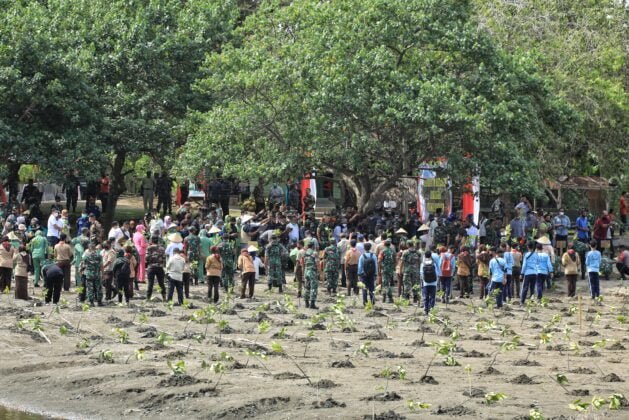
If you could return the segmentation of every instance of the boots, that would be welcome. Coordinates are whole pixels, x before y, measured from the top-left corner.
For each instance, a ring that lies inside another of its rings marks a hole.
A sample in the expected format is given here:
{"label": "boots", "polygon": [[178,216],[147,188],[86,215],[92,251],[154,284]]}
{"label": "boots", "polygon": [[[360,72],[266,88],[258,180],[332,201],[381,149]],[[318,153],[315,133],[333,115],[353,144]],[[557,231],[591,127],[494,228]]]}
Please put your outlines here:
{"label": "boots", "polygon": [[320,309],[315,305],[315,301],[314,300],[310,302],[310,309],[316,310]]}
{"label": "boots", "polygon": [[389,295],[388,298],[388,303],[392,304],[394,303],[393,299],[391,295]]}
{"label": "boots", "polygon": [[298,299],[301,298],[302,294],[301,295],[301,291],[298,291],[297,297]]}
{"label": "boots", "polygon": [[280,283],[279,289],[279,293],[283,293],[283,288],[281,284]]}
{"label": "boots", "polygon": [[387,296],[385,295],[383,295],[383,299],[382,302],[385,303],[386,303]]}
{"label": "boots", "polygon": [[309,308],[310,306],[310,302],[307,300],[305,300],[305,304],[306,308]]}

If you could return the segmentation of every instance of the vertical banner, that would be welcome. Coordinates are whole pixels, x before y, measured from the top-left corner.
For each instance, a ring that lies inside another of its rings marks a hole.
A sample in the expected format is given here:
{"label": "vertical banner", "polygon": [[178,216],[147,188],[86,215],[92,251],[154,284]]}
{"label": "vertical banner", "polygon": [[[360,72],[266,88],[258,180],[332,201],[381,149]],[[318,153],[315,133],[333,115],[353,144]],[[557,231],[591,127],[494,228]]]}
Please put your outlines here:
{"label": "vertical banner", "polygon": [[[312,177],[310,173],[306,173],[304,177],[301,182],[301,192],[302,208],[304,208],[304,199],[306,195],[306,189],[310,189],[312,195],[317,199],[317,193],[316,180]],[[316,200],[315,202],[315,209],[316,207]]]}
{"label": "vertical banner", "polygon": [[480,217],[480,179],[478,175],[477,175],[472,178],[473,195],[474,199],[473,215],[475,225],[479,226],[478,225]]}
{"label": "vertical banner", "polygon": [[452,201],[451,182],[448,177],[439,177],[436,170],[447,168],[447,160],[443,159],[438,159],[432,162],[426,162],[420,166],[420,174],[418,180],[418,211],[420,219],[423,224],[427,222],[431,214],[435,214],[437,209],[441,208],[445,217],[449,216],[452,211]]}
{"label": "vertical banner", "polygon": [[471,180],[471,182],[465,185],[462,196],[462,211],[461,218],[464,220],[471,215],[475,224],[478,225],[480,213],[480,185],[479,176],[474,176]]}

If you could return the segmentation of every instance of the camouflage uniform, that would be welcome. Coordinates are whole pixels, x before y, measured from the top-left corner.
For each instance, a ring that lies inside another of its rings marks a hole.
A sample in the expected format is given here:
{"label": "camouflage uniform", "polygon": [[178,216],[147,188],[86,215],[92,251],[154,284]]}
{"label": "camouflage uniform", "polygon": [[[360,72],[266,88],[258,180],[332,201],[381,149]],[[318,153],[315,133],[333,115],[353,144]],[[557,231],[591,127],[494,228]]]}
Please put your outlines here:
{"label": "camouflage uniform", "polygon": [[223,265],[221,276],[222,284],[225,290],[233,289],[234,285],[234,281],[233,277],[234,273],[234,248],[232,242],[227,239],[221,242],[219,249],[219,251]]}
{"label": "camouflage uniform", "polygon": [[317,229],[317,235],[319,243],[320,249],[324,249],[327,248],[330,243],[331,228],[330,227],[327,223],[323,222],[321,223],[320,223]]}
{"label": "camouflage uniform", "polygon": [[305,285],[304,297],[307,303],[309,302],[312,304],[316,303],[318,288],[318,282],[319,274],[318,276],[317,254],[313,249],[308,249],[306,252],[304,257]]}
{"label": "camouflage uniform", "polygon": [[152,294],[155,280],[157,280],[162,298],[165,303],[166,299],[166,289],[164,281],[165,277],[165,273],[164,268],[166,261],[165,248],[159,244],[151,244],[147,249],[146,253],[147,275],[148,285],[146,298],[150,301]]}
{"label": "camouflage uniform", "polygon": [[283,245],[282,245],[276,240],[267,245],[266,254],[268,261],[268,270],[267,274],[268,278],[268,284],[269,288],[274,287],[279,287],[281,288],[285,281],[282,263],[282,258],[286,256],[287,252]]}
{"label": "camouflage uniform", "polygon": [[383,293],[385,297],[388,297],[390,302],[392,302],[392,288],[394,284],[395,274],[395,263],[396,261],[395,252],[391,246],[387,246],[381,251],[382,259],[382,283]]}
{"label": "camouflage uniform", "polygon": [[71,242],[74,247],[74,254],[73,264],[75,268],[75,281],[77,287],[84,287],[81,276],[80,271],[80,267],[82,259],[82,256],[85,251],[84,244],[89,242],[89,238],[82,235],[77,237],[73,238]]}
{"label": "camouflage uniform", "polygon": [[448,244],[447,243],[448,230],[445,226],[440,224],[435,228],[434,233],[434,244],[436,245],[440,245],[444,246]]}
{"label": "camouflage uniform", "polygon": [[403,266],[403,296],[407,299],[409,299],[412,291],[414,299],[417,299],[417,292],[413,290],[414,285],[419,285],[419,271],[421,262],[421,258],[418,252],[414,249],[409,249],[404,252],[402,256]]}
{"label": "camouflage uniform", "polygon": [[327,287],[328,291],[332,290],[331,291],[335,292],[338,285],[338,279],[340,263],[340,254],[337,247],[335,243],[333,243],[325,248],[324,252],[325,270],[325,275]]}
{"label": "camouflage uniform", "polygon": [[199,271],[198,268],[200,256],[200,239],[197,235],[190,233],[184,240],[185,247],[188,260],[188,262],[191,266],[196,265],[196,269],[190,271],[193,279],[198,280],[198,275]]}
{"label": "camouflage uniform", "polygon": [[83,254],[81,263],[83,271],[83,275],[86,282],[87,290],[87,297],[90,303],[94,303],[94,301],[101,302],[103,297],[101,281],[102,256],[96,251],[87,250]]}

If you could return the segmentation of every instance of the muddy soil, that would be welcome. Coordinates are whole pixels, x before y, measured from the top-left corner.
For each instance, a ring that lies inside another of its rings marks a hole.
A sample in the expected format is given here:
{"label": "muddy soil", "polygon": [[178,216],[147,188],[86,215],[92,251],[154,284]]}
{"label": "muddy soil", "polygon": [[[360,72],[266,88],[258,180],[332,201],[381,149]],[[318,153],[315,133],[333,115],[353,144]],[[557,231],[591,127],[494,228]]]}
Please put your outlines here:
{"label": "muddy soil", "polygon": [[[577,414],[567,407],[579,397],[584,401],[617,393],[629,396],[629,354],[626,349],[629,332],[629,290],[618,280],[602,281],[604,300],[601,305],[587,298],[587,283],[578,282],[582,302],[564,297],[565,284],[559,281],[559,291],[549,293],[549,300],[527,308],[514,303],[503,310],[492,310],[476,297],[437,306],[437,311],[428,318],[417,307],[379,303],[368,312],[356,298],[332,299],[321,288],[317,312],[306,308],[296,297],[296,289],[290,278],[286,295],[259,291],[254,300],[229,299],[208,307],[203,286],[192,287],[192,308],[166,305],[158,298],[153,303],[134,298],[131,307],[112,305],[82,311],[73,292],[63,294],[65,303],[58,312],[49,306],[41,306],[39,296],[30,302],[14,301],[11,295],[0,295],[0,403],[68,417],[109,419],[130,418],[268,419],[305,418],[395,419],[424,417],[524,419],[535,406],[548,418],[572,418]],[[611,412],[605,406],[600,413],[610,419],[629,418],[629,408]],[[507,394],[507,399],[487,405],[485,395],[492,392]],[[427,403],[431,407],[411,410],[408,402]],[[565,375],[568,383],[557,384],[556,376]]]}

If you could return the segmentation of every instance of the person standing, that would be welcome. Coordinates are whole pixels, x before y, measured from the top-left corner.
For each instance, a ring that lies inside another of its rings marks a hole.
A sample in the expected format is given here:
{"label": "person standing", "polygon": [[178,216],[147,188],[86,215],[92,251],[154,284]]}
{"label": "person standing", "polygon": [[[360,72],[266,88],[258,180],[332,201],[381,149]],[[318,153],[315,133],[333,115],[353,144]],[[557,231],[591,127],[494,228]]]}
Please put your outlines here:
{"label": "person standing", "polygon": [[391,244],[391,240],[387,238],[384,242],[384,247],[378,257],[380,263],[382,275],[383,303],[385,303],[388,297],[388,303],[393,303],[392,295],[395,277],[396,259],[396,254]]}
{"label": "person standing", "polygon": [[67,237],[64,233],[60,233],[60,241],[55,245],[54,250],[54,258],[57,265],[63,270],[64,274],[64,281],[63,285],[64,291],[69,291],[71,284],[71,268],[73,256],[73,252],[72,248],[66,241]]}
{"label": "person standing", "polygon": [[371,252],[371,243],[367,242],[365,245],[365,253],[360,257],[358,267],[358,274],[365,286],[363,289],[363,305],[366,305],[368,301],[373,305],[375,302],[375,281],[378,270],[377,257]]}
{"label": "person standing", "polygon": [[185,260],[179,249],[174,249],[173,254],[168,260],[166,266],[169,283],[169,287],[167,299],[169,302],[173,299],[175,288],[177,291],[178,304],[182,306],[184,297],[183,288],[183,275],[185,263]]}
{"label": "person standing", "polygon": [[42,231],[38,230],[35,234],[35,237],[30,241],[28,245],[30,249],[33,267],[34,275],[34,286],[39,287],[42,266],[46,258],[48,243]]}
{"label": "person standing", "polygon": [[340,265],[340,255],[336,243],[333,241],[325,248],[323,258],[324,270],[328,294],[335,297],[338,285],[338,273]]}
{"label": "person standing", "polygon": [[607,247],[605,243],[608,237],[608,230],[610,226],[611,221],[606,210],[603,210],[601,215],[596,221],[593,228],[593,238],[596,242],[598,251],[603,253],[604,246]]}
{"label": "person standing", "polygon": [[489,282],[490,276],[489,263],[491,259],[491,256],[487,249],[485,245],[482,245],[477,252],[477,274],[479,278],[480,282],[480,299],[484,299],[487,295],[487,289]]}
{"label": "person standing", "polygon": [[102,283],[104,283],[105,289],[105,299],[108,301],[116,297],[117,293],[117,289],[115,286],[113,267],[117,258],[117,252],[112,249],[110,241],[102,244],[102,249],[100,253],[102,260],[103,272],[102,279]]}
{"label": "person standing", "polygon": [[423,284],[424,306],[424,311],[427,316],[432,308],[434,308],[436,300],[436,293],[438,278],[436,264],[432,256],[432,252],[428,249],[424,255],[423,261],[420,266],[420,271],[419,273]]}
{"label": "person standing", "polygon": [[186,255],[187,261],[191,268],[191,276],[194,280],[194,284],[198,284],[198,272],[199,274],[198,266],[203,264],[200,264],[200,239],[197,235],[197,231],[196,227],[192,226],[189,230],[189,234],[184,240],[184,250]]}
{"label": "person standing", "polygon": [[460,294],[459,298],[467,298],[471,296],[472,291],[471,276],[473,265],[473,261],[469,251],[469,249],[466,245],[462,250],[457,259],[457,275],[459,284]]}
{"label": "person standing", "polygon": [[544,244],[539,242],[539,239],[536,245],[537,261],[537,282],[536,286],[537,290],[537,296],[541,301],[543,290],[545,285],[550,288],[550,283],[548,280],[552,275],[553,271],[553,267],[550,256],[544,249]]}
{"label": "person standing", "polygon": [[84,287],[85,285],[81,283],[80,264],[82,260],[82,255],[85,251],[83,244],[88,243],[89,239],[89,231],[87,228],[83,228],[79,235],[71,240],[71,244],[73,248],[73,259],[72,264],[74,267],[75,277],[75,281],[76,287]]}
{"label": "person standing", "polygon": [[206,258],[205,265],[208,287],[208,300],[218,303],[219,297],[219,287],[221,280],[223,265],[218,246],[213,246],[211,249],[211,255]]}
{"label": "person standing", "polygon": [[87,249],[83,254],[81,261],[81,269],[83,277],[85,280],[86,295],[91,307],[96,302],[99,306],[103,306],[103,297],[101,277],[103,266],[103,259],[102,257],[96,248],[96,241],[84,241],[87,245]]}
{"label": "person standing", "polygon": [[522,254],[516,244],[510,249],[511,257],[513,261],[512,273],[511,278],[511,289],[512,287],[511,296],[516,297],[519,299],[520,295],[521,285],[521,280]]}
{"label": "person standing", "polygon": [[254,294],[255,276],[256,271],[253,260],[249,253],[247,248],[243,248],[237,262],[238,269],[241,271],[241,293],[240,298],[243,299],[245,298],[245,293],[248,286],[249,290],[249,299],[252,299]]}
{"label": "person standing", "polygon": [[439,265],[441,290],[444,292],[442,299],[442,303],[449,303],[451,296],[451,288],[452,278],[456,270],[456,259],[453,252],[454,248],[451,246],[449,250],[442,246],[439,258]]}
{"label": "person standing", "polygon": [[[219,246],[219,251],[221,256],[222,266],[222,271],[221,280],[225,292],[231,291],[234,287],[234,271],[235,263],[234,246],[229,233],[223,233],[222,240]],[[281,285],[280,290],[281,292]]]}
{"label": "person standing", "polygon": [[415,241],[409,241],[407,244],[408,248],[402,255],[402,267],[401,267],[403,275],[403,290],[402,294],[405,299],[409,300],[412,292],[414,302],[417,303],[419,299],[416,287],[419,287],[419,282],[421,257],[417,251]]}
{"label": "person standing", "polygon": [[284,192],[282,188],[276,183],[274,183],[269,193],[269,203],[272,208],[276,205],[281,205],[284,201]]}
{"label": "person standing", "polygon": [[521,276],[523,280],[520,296],[520,301],[523,305],[528,295],[532,297],[537,283],[538,271],[537,267],[539,263],[538,259],[538,255],[535,251],[535,243],[531,241],[527,245],[528,252],[523,255],[523,259],[521,271]]}
{"label": "person standing", "polygon": [[159,291],[162,296],[162,300],[166,302],[166,290],[164,280],[165,274],[164,269],[166,258],[165,249],[159,242],[159,237],[153,236],[151,239],[151,244],[146,251],[146,258],[148,283],[146,299],[150,301],[152,294],[155,280],[157,280],[159,287]]}
{"label": "person standing", "polygon": [[267,246],[265,256],[265,265],[267,270],[268,284],[268,289],[270,290],[274,287],[278,287],[281,294],[283,291],[283,285],[285,282],[284,272],[282,263],[283,259],[287,257],[287,252],[283,245],[279,241],[278,235],[271,235],[271,243]]}
{"label": "person standing", "polygon": [[[348,296],[351,296],[352,290],[356,296],[358,293],[358,267],[359,259],[361,255],[357,248],[357,243],[355,239],[351,239],[349,249],[346,251],[345,260],[346,277],[347,283]],[[310,242],[307,244],[313,243],[313,250],[315,245],[314,242]]]}
{"label": "person standing", "polygon": [[117,290],[119,303],[122,303],[123,295],[127,305],[129,305],[131,288],[130,287],[131,263],[130,259],[131,255],[124,252],[124,250],[119,250],[117,253],[117,257],[112,267],[113,276]]}
{"label": "person standing", "polygon": [[514,264],[513,255],[507,243],[502,243],[499,248],[504,252],[502,257],[504,260],[506,265],[506,269],[505,278],[506,282],[502,290],[503,297],[503,301],[508,302],[512,301],[513,295],[512,289],[513,277],[513,266]]}
{"label": "person standing", "polygon": [[572,245],[562,256],[561,262],[566,276],[567,282],[567,289],[568,297],[575,297],[576,291],[576,286],[578,274],[580,270],[581,266],[580,258],[578,253],[574,249]]}
{"label": "person standing", "polygon": [[108,210],[108,204],[110,196],[110,180],[108,176],[103,172],[99,181],[99,198],[101,202],[102,213],[106,213]]}
{"label": "person standing", "polygon": [[490,260],[489,267],[491,277],[490,294],[497,290],[495,295],[496,305],[498,308],[502,308],[503,304],[503,289],[507,283],[507,264],[503,257],[504,255],[504,250],[500,248],[496,251],[496,256]]}
{"label": "person standing", "polygon": [[564,209],[562,207],[559,211],[558,215],[555,216],[553,220],[553,224],[555,232],[555,247],[559,253],[556,255],[562,255],[567,248],[568,234],[568,229],[570,228],[571,224],[570,218],[564,213]]}
{"label": "person standing", "polygon": [[623,191],[620,197],[619,202],[619,212],[621,221],[620,228],[620,233],[619,231],[620,236],[623,236],[625,231],[627,227],[627,216],[629,211],[627,201],[627,192]]}
{"label": "person standing", "polygon": [[145,226],[143,224],[139,224],[136,228],[135,232],[133,235],[133,242],[138,254],[139,258],[138,264],[137,279],[139,283],[145,283],[145,278],[146,256],[148,245],[148,243],[144,235],[145,230]]}
{"label": "person standing", "polygon": [[46,291],[45,302],[47,306],[52,302],[55,306],[59,302],[64,279],[64,274],[63,269],[56,264],[52,263],[47,265],[42,269]]}
{"label": "person standing", "polygon": [[629,252],[625,245],[621,244],[619,247],[619,254],[616,259],[616,267],[621,276],[621,280],[626,280],[626,275],[629,275]]}
{"label": "person standing", "polygon": [[60,214],[58,210],[53,210],[48,220],[47,229],[47,236],[48,242],[50,247],[54,247],[59,241],[61,232],[63,229],[63,223],[61,219]]}
{"label": "person standing", "polygon": [[13,257],[15,267],[14,271],[15,285],[15,299],[29,300],[28,293],[28,273],[29,257],[25,246],[23,244],[19,246],[18,252]]}
{"label": "person standing", "polygon": [[264,210],[266,205],[265,204],[264,191],[263,180],[259,179],[258,183],[254,188],[253,194],[255,205],[255,212],[258,213],[263,210]]}
{"label": "person standing", "polygon": [[71,210],[72,208],[72,212],[76,212],[76,208],[78,199],[78,192],[80,187],[78,178],[76,175],[76,171],[70,171],[64,184],[63,188],[65,192],[66,198],[66,209]]}
{"label": "person standing", "polygon": [[601,244],[594,239],[590,244],[590,251],[586,255],[586,268],[588,273],[589,279],[590,292],[592,299],[597,299],[600,295],[600,283],[599,274],[602,258],[601,252],[597,249]]}
{"label": "person standing", "polygon": [[312,309],[318,309],[316,302],[317,297],[319,276],[318,271],[318,260],[317,253],[314,249],[314,242],[309,242],[306,247],[306,252],[304,253],[302,265],[304,266],[305,287],[304,294],[306,307]]}
{"label": "person standing", "polygon": [[147,171],[146,177],[142,179],[141,184],[143,202],[144,214],[149,213],[153,210],[154,196],[154,192],[156,188],[155,180],[152,175],[152,171]]}

